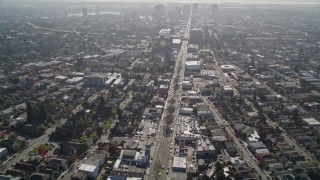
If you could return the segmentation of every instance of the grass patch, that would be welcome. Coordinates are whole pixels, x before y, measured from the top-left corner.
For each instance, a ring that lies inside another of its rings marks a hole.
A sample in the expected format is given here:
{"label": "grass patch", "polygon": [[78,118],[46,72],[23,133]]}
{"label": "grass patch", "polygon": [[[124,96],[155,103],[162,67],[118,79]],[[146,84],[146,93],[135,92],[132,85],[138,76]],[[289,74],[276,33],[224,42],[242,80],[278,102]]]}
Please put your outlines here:
{"label": "grass patch", "polygon": [[29,153],[29,155],[35,155],[42,154],[48,151],[53,149],[54,147],[54,145],[50,144],[45,143],[47,144],[42,144],[40,145],[36,148],[32,149]]}
{"label": "grass patch", "polygon": [[38,154],[38,150],[39,149],[35,148],[31,150],[30,153],[30,154],[37,155]]}

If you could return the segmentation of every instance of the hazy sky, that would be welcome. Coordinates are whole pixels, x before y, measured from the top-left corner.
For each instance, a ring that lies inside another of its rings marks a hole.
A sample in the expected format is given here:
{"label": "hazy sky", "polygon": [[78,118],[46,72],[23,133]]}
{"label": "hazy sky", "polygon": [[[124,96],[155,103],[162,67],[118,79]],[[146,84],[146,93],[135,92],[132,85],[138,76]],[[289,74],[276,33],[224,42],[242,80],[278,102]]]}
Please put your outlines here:
{"label": "hazy sky", "polygon": [[67,2],[179,2],[192,3],[196,2],[201,3],[225,3],[234,2],[246,4],[248,3],[259,4],[320,4],[320,0],[0,0],[0,4],[2,2],[12,2],[10,3],[17,2]]}

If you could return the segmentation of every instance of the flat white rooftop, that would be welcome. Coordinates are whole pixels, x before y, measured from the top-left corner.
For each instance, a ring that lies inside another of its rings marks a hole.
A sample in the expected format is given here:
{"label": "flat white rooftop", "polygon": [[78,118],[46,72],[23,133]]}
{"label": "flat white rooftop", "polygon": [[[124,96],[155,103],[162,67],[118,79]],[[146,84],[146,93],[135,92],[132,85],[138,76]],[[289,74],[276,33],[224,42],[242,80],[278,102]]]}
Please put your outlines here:
{"label": "flat white rooftop", "polygon": [[94,172],[97,167],[92,165],[85,164],[81,164],[78,170],[81,171],[90,172]]}
{"label": "flat white rooftop", "polygon": [[308,124],[312,126],[320,126],[320,122],[313,118],[303,118],[303,121]]}
{"label": "flat white rooftop", "polygon": [[200,65],[200,61],[188,61],[184,64],[189,65]]}
{"label": "flat white rooftop", "polygon": [[186,158],[184,157],[179,157],[175,156],[173,160],[173,163],[172,168],[175,168],[186,169],[187,165],[186,164]]}

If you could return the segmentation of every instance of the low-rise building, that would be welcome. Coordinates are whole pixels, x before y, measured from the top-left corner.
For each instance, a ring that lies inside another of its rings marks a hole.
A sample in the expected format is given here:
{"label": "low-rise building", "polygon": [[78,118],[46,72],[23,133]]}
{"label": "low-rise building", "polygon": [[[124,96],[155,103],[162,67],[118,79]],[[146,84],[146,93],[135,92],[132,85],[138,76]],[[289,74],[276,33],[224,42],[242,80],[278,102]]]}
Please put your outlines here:
{"label": "low-rise building", "polygon": [[199,45],[195,44],[188,44],[187,51],[189,53],[197,53],[199,50]]}
{"label": "low-rise building", "polygon": [[185,66],[186,70],[195,71],[199,71],[200,69],[200,61],[187,61],[185,64]]}
{"label": "low-rise building", "polygon": [[174,157],[173,158],[172,170],[174,171],[181,172],[185,172],[187,167],[187,165],[186,158],[184,157],[179,157],[176,156]]}
{"label": "low-rise building", "polygon": [[320,122],[313,118],[302,118],[302,120],[308,127],[313,128],[320,128]]}
{"label": "low-rise building", "polygon": [[123,149],[120,154],[119,159],[121,159],[121,162],[125,164],[133,164],[139,167],[147,167],[148,163],[149,163],[150,151],[150,146],[148,145],[147,144],[145,149],[136,150],[134,149]]}
{"label": "low-rise building", "polygon": [[162,111],[161,109],[153,108],[146,108],[143,114],[143,116],[147,117],[148,118],[160,118]]}
{"label": "low-rise building", "polygon": [[99,165],[94,165],[84,164],[80,164],[79,169],[78,167],[78,171],[83,173],[87,175],[89,177],[95,179],[98,177],[99,173]]}
{"label": "low-rise building", "polygon": [[225,72],[229,72],[237,70],[235,66],[231,65],[221,65],[221,69]]}
{"label": "low-rise building", "polygon": [[214,157],[216,153],[216,151],[214,146],[210,144],[209,140],[203,140],[198,144],[197,149],[196,156],[199,158],[209,159]]}
{"label": "low-rise building", "polygon": [[1,159],[7,156],[8,154],[8,150],[5,148],[0,148],[0,159]]}
{"label": "low-rise building", "polygon": [[144,169],[140,168],[137,168],[133,166],[128,166],[124,167],[114,168],[110,173],[107,179],[108,180],[127,180],[132,179],[139,180],[143,179],[145,173]]}
{"label": "low-rise building", "polygon": [[67,165],[67,160],[58,158],[50,158],[52,159],[48,160],[48,163],[49,165],[57,167],[61,169],[66,169]]}
{"label": "low-rise building", "polygon": [[161,29],[159,33],[160,38],[164,38],[168,39],[171,38],[171,29]]}
{"label": "low-rise building", "polygon": [[232,157],[236,156],[236,155],[238,152],[235,146],[232,142],[228,141],[226,142],[225,143],[225,147],[229,155]]}

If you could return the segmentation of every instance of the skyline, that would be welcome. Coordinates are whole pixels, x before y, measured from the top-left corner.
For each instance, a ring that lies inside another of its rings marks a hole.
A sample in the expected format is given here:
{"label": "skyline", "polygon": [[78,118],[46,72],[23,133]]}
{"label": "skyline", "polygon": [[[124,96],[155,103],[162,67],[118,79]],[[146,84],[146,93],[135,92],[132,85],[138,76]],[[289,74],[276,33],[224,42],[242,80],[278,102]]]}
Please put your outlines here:
{"label": "skyline", "polygon": [[141,2],[146,3],[213,3],[222,4],[229,3],[250,4],[301,4],[320,4],[320,0],[266,0],[215,0],[123,0],[119,1],[113,0],[0,0],[0,4],[13,3],[11,4],[21,3],[25,4],[26,3],[50,3],[55,2],[64,3],[62,2],[74,3],[78,2],[79,3],[95,3],[93,2],[101,3],[105,2],[107,3],[116,2],[114,3],[128,2],[137,3]]}

